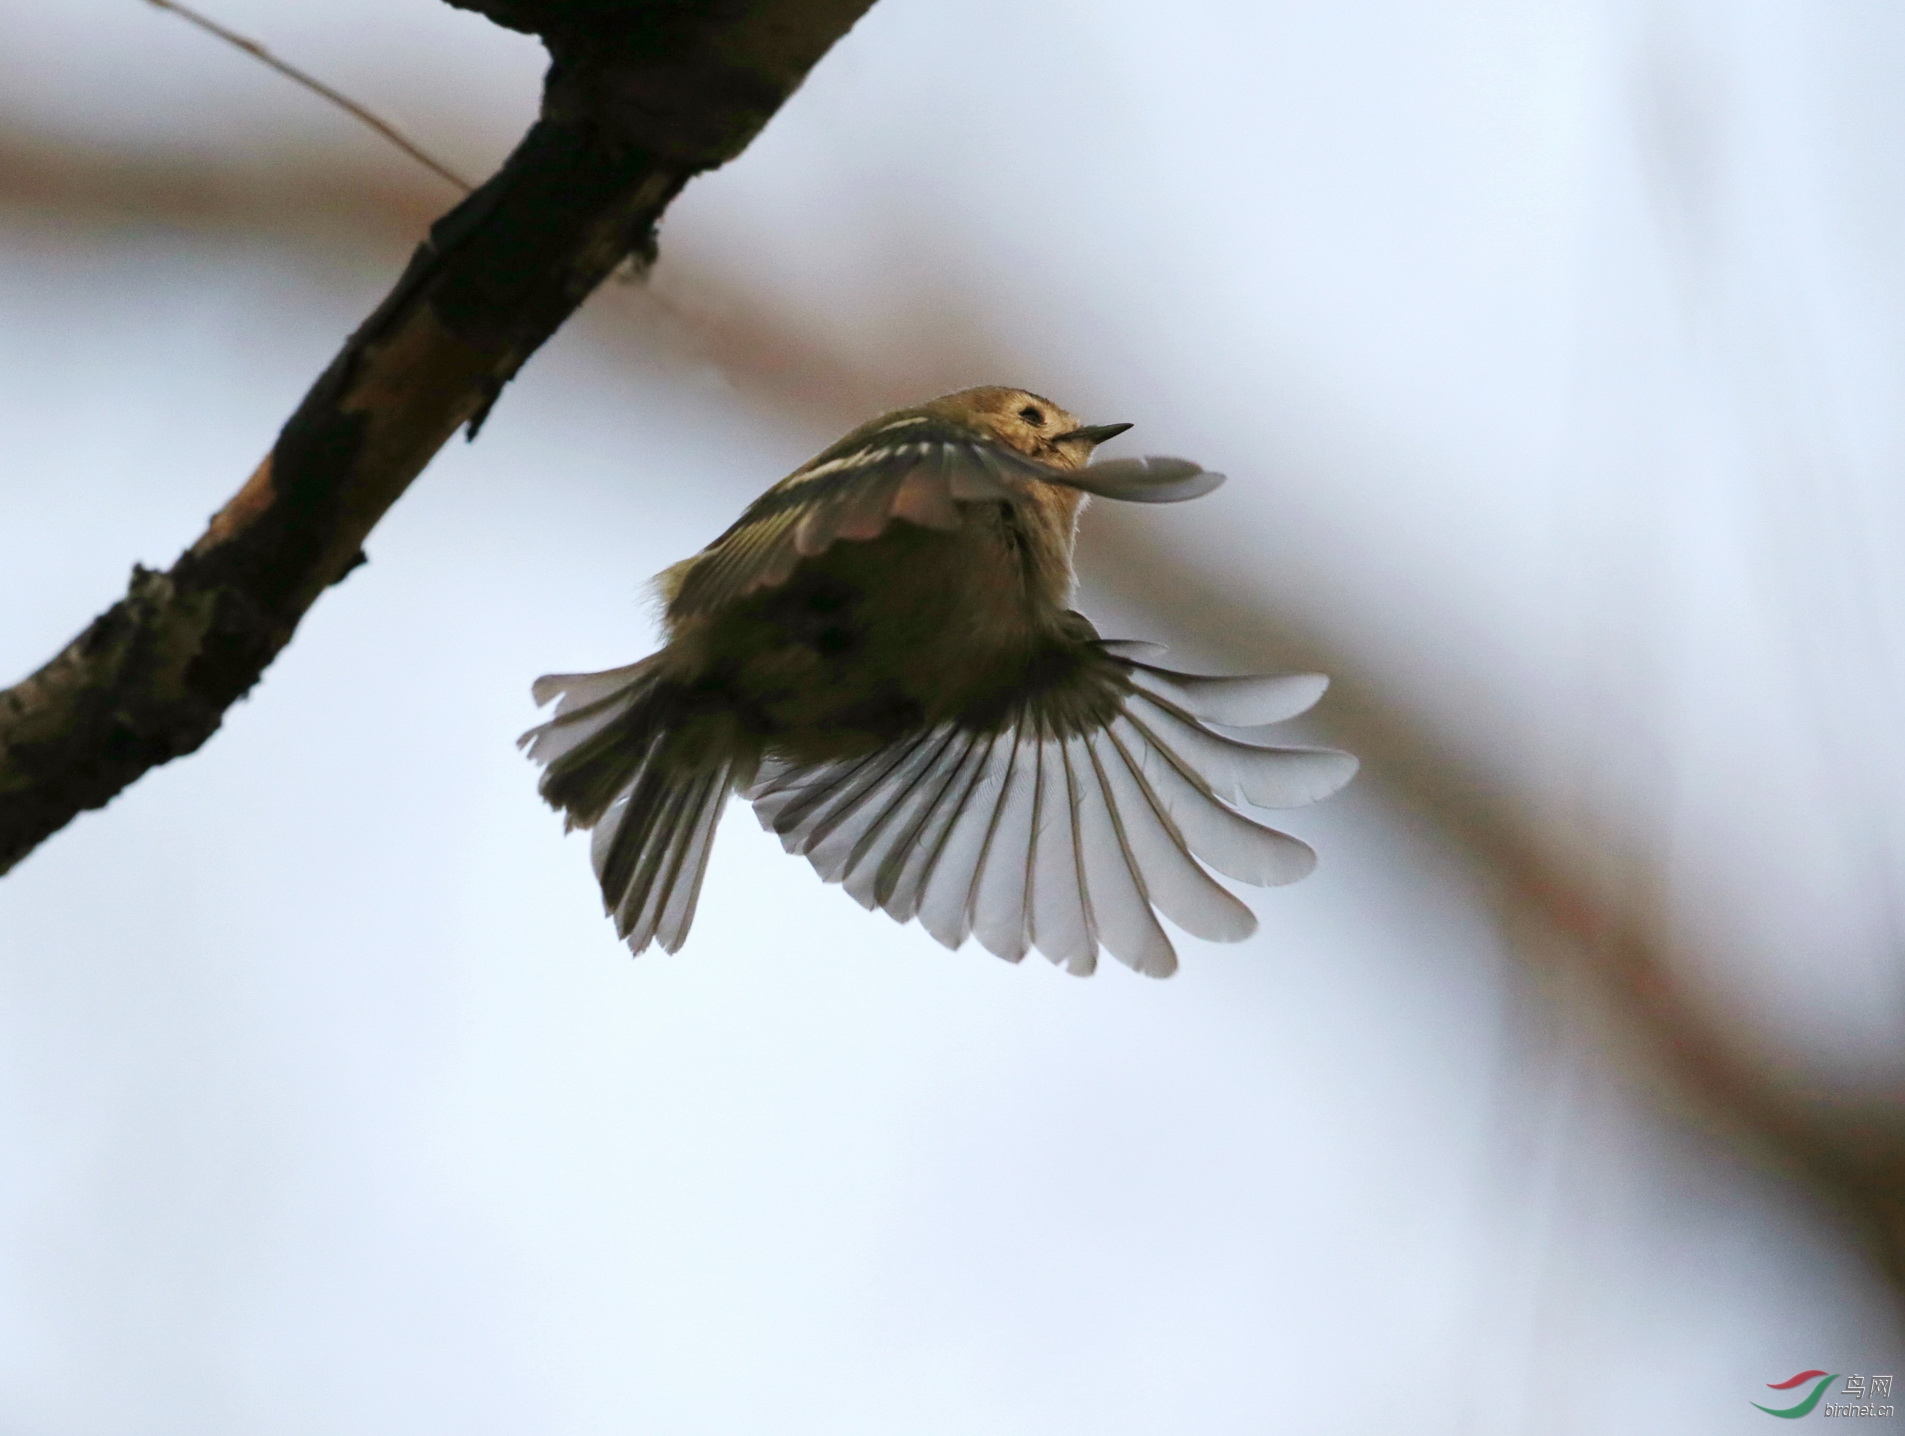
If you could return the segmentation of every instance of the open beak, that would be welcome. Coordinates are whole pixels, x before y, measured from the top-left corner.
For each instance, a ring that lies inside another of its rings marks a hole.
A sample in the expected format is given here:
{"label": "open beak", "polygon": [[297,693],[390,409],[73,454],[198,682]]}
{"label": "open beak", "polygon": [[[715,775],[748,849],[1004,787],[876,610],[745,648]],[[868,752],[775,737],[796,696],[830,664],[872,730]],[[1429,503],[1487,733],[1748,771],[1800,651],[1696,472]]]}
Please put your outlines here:
{"label": "open beak", "polygon": [[1074,440],[1083,440],[1095,445],[1102,443],[1134,427],[1131,423],[1113,423],[1103,425],[1081,426],[1057,437],[1056,442],[1064,442]]}

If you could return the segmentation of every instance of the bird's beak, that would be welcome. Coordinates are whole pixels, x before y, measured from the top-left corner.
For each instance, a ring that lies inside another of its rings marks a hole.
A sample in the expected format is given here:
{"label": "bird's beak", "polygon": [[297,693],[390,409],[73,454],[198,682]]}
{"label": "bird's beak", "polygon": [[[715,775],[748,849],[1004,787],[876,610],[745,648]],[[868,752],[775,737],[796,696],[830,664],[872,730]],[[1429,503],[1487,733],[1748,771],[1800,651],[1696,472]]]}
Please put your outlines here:
{"label": "bird's beak", "polygon": [[1102,443],[1134,427],[1131,423],[1113,423],[1103,425],[1081,426],[1057,437],[1056,442],[1064,442],[1072,440],[1083,440],[1095,445]]}

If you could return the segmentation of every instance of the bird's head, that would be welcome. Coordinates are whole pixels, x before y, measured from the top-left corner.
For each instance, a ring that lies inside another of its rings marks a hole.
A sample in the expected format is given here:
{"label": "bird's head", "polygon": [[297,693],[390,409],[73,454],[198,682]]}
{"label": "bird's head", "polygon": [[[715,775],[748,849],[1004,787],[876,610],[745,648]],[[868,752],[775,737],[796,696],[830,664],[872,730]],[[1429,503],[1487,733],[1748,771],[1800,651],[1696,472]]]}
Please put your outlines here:
{"label": "bird's head", "polygon": [[1060,469],[1075,470],[1089,462],[1096,445],[1130,428],[1131,424],[1083,425],[1075,416],[1049,400],[1025,390],[1000,386],[984,386],[952,393],[921,407],[963,424],[1031,458]]}

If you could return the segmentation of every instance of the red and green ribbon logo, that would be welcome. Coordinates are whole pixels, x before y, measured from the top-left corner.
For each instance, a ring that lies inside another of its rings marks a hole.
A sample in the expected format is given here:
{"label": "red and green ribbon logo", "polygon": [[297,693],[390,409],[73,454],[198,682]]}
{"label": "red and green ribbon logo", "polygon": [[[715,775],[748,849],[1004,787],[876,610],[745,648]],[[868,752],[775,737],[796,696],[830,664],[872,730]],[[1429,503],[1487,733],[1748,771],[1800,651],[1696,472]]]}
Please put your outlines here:
{"label": "red and green ribbon logo", "polygon": [[1770,1390],[1789,1391],[1805,1383],[1823,1377],[1806,1397],[1796,1405],[1783,1409],[1768,1408],[1756,1402],[1750,1403],[1763,1412],[1784,1419],[1795,1419],[1806,1416],[1814,1410],[1826,1390],[1839,1376],[1815,1369],[1801,1372],[1782,1382],[1767,1384]]}

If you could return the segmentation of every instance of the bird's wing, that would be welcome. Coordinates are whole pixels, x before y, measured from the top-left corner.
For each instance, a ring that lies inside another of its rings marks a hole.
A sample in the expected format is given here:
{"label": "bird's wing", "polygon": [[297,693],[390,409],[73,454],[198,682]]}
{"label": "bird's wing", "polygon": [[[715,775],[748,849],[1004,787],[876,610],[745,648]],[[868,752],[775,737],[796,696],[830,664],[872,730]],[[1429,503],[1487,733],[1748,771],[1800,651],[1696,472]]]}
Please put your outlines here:
{"label": "bird's wing", "polygon": [[518,740],[533,759],[547,766],[539,787],[545,800],[568,815],[568,827],[593,828],[591,854],[606,908],[633,952],[639,953],[657,939],[670,953],[679,949],[690,929],[719,819],[736,781],[752,769],[727,755],[686,764],[668,749],[679,690],[664,679],[659,654],[629,666],[600,673],[545,675],[532,689],[538,704],[558,700],[554,714]]}
{"label": "bird's wing", "polygon": [[1056,475],[1051,480],[1103,498],[1129,502],[1172,503],[1201,497],[1225,482],[1225,474],[1205,470],[1193,461],[1159,456],[1124,458],[1095,463],[1075,472]]}
{"label": "bird's wing", "polygon": [[711,612],[755,590],[784,584],[802,559],[822,553],[837,541],[876,539],[895,518],[947,532],[961,527],[960,502],[1009,501],[1015,497],[1006,477],[1040,477],[1044,468],[941,418],[912,416],[841,442],[767,491],[724,533],[688,564],[668,607],[673,618]]}
{"label": "bird's wing", "polygon": [[962,504],[1018,501],[1019,485],[1030,479],[1056,483],[1113,499],[1166,502],[1198,497],[1224,479],[1182,459],[1117,460],[1071,472],[1047,466],[935,415],[910,415],[842,441],[767,491],[701,554],[681,567],[680,583],[669,599],[669,612],[676,620],[712,612],[747,593],[784,584],[802,559],[818,555],[839,541],[876,539],[895,519],[946,532],[960,528]]}
{"label": "bird's wing", "polygon": [[1174,673],[1127,656],[1130,646],[1093,640],[1066,682],[1074,691],[1046,691],[985,727],[949,723],[906,737],[860,759],[801,765],[770,755],[745,794],[789,851],[807,856],[825,881],[842,883],[861,904],[922,925],[949,948],[972,936],[998,955],[1017,962],[1032,947],[1078,975],[1092,972],[1100,945],[1137,971],[1161,978],[1176,970],[1176,953],[1156,914],[1198,937],[1231,942],[1254,932],[1255,916],[1201,865],[1243,882],[1269,886],[1296,881],[1315,865],[1308,845],[1246,817],[1238,807],[1292,807],[1314,802],[1341,787],[1356,772],[1356,759],[1334,750],[1263,746],[1217,730],[1275,723],[1308,709],[1327,685],[1319,676],[1207,677]]}

